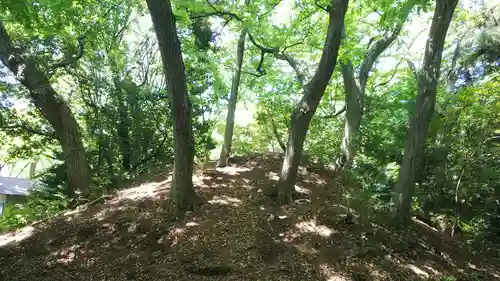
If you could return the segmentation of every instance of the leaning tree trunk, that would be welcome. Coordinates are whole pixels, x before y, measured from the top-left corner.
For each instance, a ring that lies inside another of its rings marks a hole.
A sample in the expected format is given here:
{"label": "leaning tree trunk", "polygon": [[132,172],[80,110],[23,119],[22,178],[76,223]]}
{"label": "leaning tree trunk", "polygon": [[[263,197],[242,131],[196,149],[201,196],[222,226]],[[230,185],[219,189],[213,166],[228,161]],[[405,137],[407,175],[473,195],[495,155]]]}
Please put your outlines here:
{"label": "leaning tree trunk", "polygon": [[335,166],[335,170],[342,170],[352,162],[357,147],[356,138],[360,126],[363,113],[364,100],[364,93],[360,88],[354,78],[354,70],[351,60],[346,63],[341,63],[340,67],[343,78],[346,95],[345,101],[346,103],[346,109],[344,129],[344,133],[341,145],[341,154]]}
{"label": "leaning tree trunk", "polygon": [[399,180],[395,187],[395,194],[393,199],[396,210],[396,218],[401,221],[405,221],[409,218],[417,174],[423,163],[424,151],[430,122],[435,108],[437,87],[440,71],[441,61],[446,34],[452,18],[454,10],[457,4],[458,0],[437,0],[436,7],[427,43],[422,67],[420,71],[416,73],[418,81],[418,93],[416,101],[416,109],[411,120],[405,147],[405,151],[399,174]]}
{"label": "leaning tree trunk", "polygon": [[169,0],[146,0],[149,9],[157,37],[166,79],[168,95],[171,101],[172,111],[174,138],[173,142],[174,146],[174,169],[171,190],[171,198],[175,209],[182,211],[194,208],[197,202],[197,198],[194,189],[192,180],[194,156],[195,151],[191,115],[191,106],[188,95],[184,62],[182,57],[181,46],[176,30],[176,24],[171,5]]}
{"label": "leaning tree trunk", "polygon": [[359,146],[359,141],[358,132],[362,121],[364,104],[364,96],[368,78],[373,66],[382,53],[392,44],[399,35],[406,20],[413,7],[411,0],[408,4],[403,6],[401,11],[402,15],[401,21],[390,33],[378,40],[370,47],[361,64],[358,77],[356,78],[353,64],[350,60],[344,63],[340,63],[346,95],[346,109],[344,133],[341,145],[341,155],[337,160],[335,170],[342,170],[350,165],[356,153]]}
{"label": "leaning tree trunk", "polygon": [[36,106],[54,129],[55,135],[62,148],[67,170],[68,183],[72,191],[78,190],[84,198],[90,195],[89,185],[90,181],[90,169],[88,164],[79,126],[69,107],[63,99],[57,93],[51,85],[46,75],[36,67],[34,60],[26,56],[20,48],[14,47],[13,43],[4,26],[0,19],[0,59],[13,73],[20,83],[29,91],[31,99]]}
{"label": "leaning tree trunk", "polygon": [[335,67],[341,40],[345,14],[348,6],[348,0],[332,0],[328,10],[330,18],[323,52],[317,69],[313,77],[304,87],[304,95],[294,110],[291,117],[291,123],[285,155],[281,170],[278,186],[278,201],[281,203],[288,203],[292,198],[300,160],[304,143],[310,122],[330,80]]}
{"label": "leaning tree trunk", "polygon": [[234,128],[234,122],[237,100],[239,85],[240,84],[241,72],[245,46],[245,40],[247,33],[246,27],[241,31],[237,47],[236,68],[232,80],[232,84],[228,107],[228,111],[226,121],[226,126],[223,146],[220,155],[218,163],[218,167],[225,167],[231,151],[233,134]]}

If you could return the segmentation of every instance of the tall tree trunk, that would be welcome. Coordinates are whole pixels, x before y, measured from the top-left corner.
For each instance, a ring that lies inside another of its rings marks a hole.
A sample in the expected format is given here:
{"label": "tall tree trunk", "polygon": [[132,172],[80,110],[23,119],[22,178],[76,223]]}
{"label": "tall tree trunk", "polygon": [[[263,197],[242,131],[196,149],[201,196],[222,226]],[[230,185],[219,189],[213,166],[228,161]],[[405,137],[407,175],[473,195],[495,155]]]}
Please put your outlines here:
{"label": "tall tree trunk", "polygon": [[409,218],[417,173],[420,169],[423,163],[424,151],[430,122],[433,115],[436,101],[437,86],[440,73],[441,61],[446,35],[458,0],[437,0],[432,23],[425,50],[424,58],[421,70],[417,73],[418,85],[418,92],[416,102],[416,109],[411,120],[405,147],[405,151],[399,174],[399,180],[395,187],[395,194],[393,200],[396,210],[396,218],[401,221],[405,221]]}
{"label": "tall tree trunk", "polygon": [[335,166],[335,170],[342,170],[352,162],[357,149],[357,134],[362,120],[364,101],[364,94],[359,87],[357,82],[354,78],[354,70],[351,60],[346,63],[341,63],[340,66],[341,72],[343,76],[344,86],[346,96],[345,100],[346,104],[346,109],[343,139],[341,145],[341,154]]}
{"label": "tall tree trunk", "polygon": [[348,0],[332,0],[328,10],[329,14],[329,23],[322,55],[317,69],[311,80],[304,87],[304,95],[294,110],[291,116],[291,123],[284,160],[282,165],[278,187],[278,201],[281,203],[288,203],[292,198],[300,160],[302,153],[304,143],[310,122],[314,114],[334,71],[336,63],[344,26],[344,19],[348,4]]}
{"label": "tall tree trunk", "polygon": [[197,202],[197,198],[194,189],[192,180],[194,156],[195,151],[191,115],[191,106],[187,90],[185,68],[182,56],[181,45],[176,30],[175,18],[172,11],[170,0],[146,0],[149,9],[157,37],[165,74],[168,94],[171,101],[172,110],[174,138],[173,142],[174,146],[174,169],[171,190],[171,199],[174,206],[178,211],[182,211],[194,208]]}
{"label": "tall tree trunk", "polygon": [[242,65],[245,47],[245,41],[247,33],[246,27],[241,31],[237,47],[236,68],[234,72],[232,80],[232,84],[228,107],[228,111],[226,121],[226,127],[225,131],[224,142],[220,155],[218,163],[218,167],[224,167],[227,165],[227,161],[230,155],[234,128],[234,120],[236,107],[237,103],[238,91],[240,82]]}
{"label": "tall tree trunk", "polygon": [[28,89],[32,101],[54,129],[56,137],[62,148],[67,168],[67,173],[68,183],[71,189],[80,191],[82,197],[88,197],[90,193],[89,185],[90,181],[90,169],[88,164],[79,126],[69,107],[60,95],[59,96],[50,83],[46,75],[36,67],[34,60],[26,56],[22,50],[14,47],[12,41],[5,28],[2,21],[0,19],[0,59],[13,73],[19,82]]}
{"label": "tall tree trunk", "polygon": [[342,170],[350,165],[357,151],[359,144],[358,133],[362,119],[364,104],[364,96],[368,78],[373,66],[382,53],[392,44],[399,35],[406,20],[413,7],[411,0],[407,5],[403,6],[401,11],[404,16],[394,30],[375,42],[369,49],[364,58],[360,66],[359,76],[356,79],[355,75],[354,67],[351,60],[344,63],[340,63],[346,95],[346,109],[344,133],[341,145],[341,155],[337,160],[335,170]]}

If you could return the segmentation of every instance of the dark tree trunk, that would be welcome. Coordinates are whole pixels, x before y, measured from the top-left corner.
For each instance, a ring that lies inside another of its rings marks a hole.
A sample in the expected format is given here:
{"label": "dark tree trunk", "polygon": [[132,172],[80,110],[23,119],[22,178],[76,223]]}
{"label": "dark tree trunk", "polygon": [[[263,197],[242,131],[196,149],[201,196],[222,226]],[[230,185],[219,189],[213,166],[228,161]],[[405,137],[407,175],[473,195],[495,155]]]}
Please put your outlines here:
{"label": "dark tree trunk", "polygon": [[117,129],[119,138],[120,146],[122,157],[122,165],[123,169],[127,171],[131,169],[131,152],[130,129],[130,124],[129,115],[125,106],[120,99],[119,112],[119,116],[118,127]]}
{"label": "dark tree trunk", "polygon": [[409,218],[417,174],[423,164],[424,150],[430,122],[433,115],[436,101],[437,86],[440,73],[441,61],[446,34],[452,18],[454,10],[457,4],[458,0],[437,0],[432,23],[425,51],[423,63],[421,70],[417,73],[418,85],[418,92],[416,102],[416,109],[411,119],[403,160],[399,172],[399,180],[395,187],[395,194],[393,199],[396,210],[396,218],[401,221],[405,221]]}
{"label": "dark tree trunk", "polygon": [[240,82],[242,65],[245,47],[245,42],[247,31],[245,28],[241,32],[237,47],[236,68],[234,72],[232,80],[232,84],[228,107],[228,111],[226,121],[226,126],[224,139],[224,143],[221,151],[220,156],[218,163],[218,167],[225,167],[231,151],[233,134],[234,128],[234,120],[236,107],[237,103],[238,91]]}
{"label": "dark tree trunk", "polygon": [[292,198],[299,164],[303,149],[304,143],[310,122],[314,114],[334,71],[336,63],[344,26],[344,19],[348,4],[348,0],[332,0],[329,10],[329,23],[322,55],[317,70],[312,78],[304,87],[304,94],[301,100],[294,110],[291,116],[291,123],[284,160],[282,165],[278,187],[278,201],[281,203],[288,203]]}
{"label": "dark tree trunk", "polygon": [[195,151],[191,115],[191,105],[189,100],[186,82],[185,68],[182,56],[181,45],[176,30],[175,18],[172,11],[170,0],[146,0],[149,9],[157,37],[165,74],[168,94],[171,102],[173,122],[174,142],[174,169],[171,190],[171,199],[174,206],[178,211],[182,211],[194,208],[197,202],[197,198],[194,189],[192,180],[194,156]]}
{"label": "dark tree trunk", "polygon": [[69,107],[63,99],[57,93],[51,85],[46,75],[36,67],[34,60],[29,58],[19,49],[14,47],[12,41],[5,28],[0,20],[0,60],[10,69],[21,84],[28,89],[32,101],[51,125],[54,129],[55,135],[62,148],[67,169],[68,184],[72,190],[78,190],[83,197],[88,197],[90,193],[89,185],[90,181],[90,169],[88,164],[79,126]]}

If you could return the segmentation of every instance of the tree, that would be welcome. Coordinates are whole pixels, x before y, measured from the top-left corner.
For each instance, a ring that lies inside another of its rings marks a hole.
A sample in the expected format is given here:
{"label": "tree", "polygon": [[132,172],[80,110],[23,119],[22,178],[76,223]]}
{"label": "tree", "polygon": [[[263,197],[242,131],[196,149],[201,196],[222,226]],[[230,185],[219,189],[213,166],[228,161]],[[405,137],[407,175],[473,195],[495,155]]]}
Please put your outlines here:
{"label": "tree", "polygon": [[344,26],[344,19],[348,5],[348,0],[332,0],[330,6],[324,9],[329,13],[329,20],[326,39],[319,64],[313,76],[309,82],[304,85],[304,93],[302,98],[296,106],[291,115],[291,122],[285,155],[280,174],[278,186],[278,201],[281,203],[286,203],[290,201],[294,191],[294,187],[304,143],[310,122],[316,110],[333,73],[336,63]]}
{"label": "tree", "polygon": [[163,65],[169,98],[171,101],[174,137],[173,143],[174,153],[174,167],[171,191],[171,199],[175,208],[180,211],[191,209],[195,206],[197,200],[192,181],[194,154],[195,153],[193,132],[191,116],[191,106],[188,95],[184,62],[182,57],[181,46],[176,29],[176,24],[171,5],[169,0],[147,0],[147,3],[157,37]]}
{"label": "tree", "polygon": [[[90,172],[79,126],[69,107],[63,98],[59,96],[49,81],[49,76],[37,67],[34,59],[28,56],[21,47],[15,47],[2,21],[0,21],[0,57],[3,64],[9,68],[16,78],[29,92],[30,97],[32,101],[38,109],[51,125],[54,130],[55,135],[61,146],[63,151],[65,163],[67,167],[67,177],[71,189],[80,191],[83,197],[88,197],[90,193],[89,185],[90,181]],[[57,68],[68,66],[77,60],[82,57],[84,51],[83,38],[79,37],[79,54],[66,60],[55,64],[50,68],[52,72]]]}
{"label": "tree", "polygon": [[[425,50],[422,68],[418,71],[414,71],[418,84],[418,91],[416,101],[416,108],[411,119],[402,162],[399,172],[398,181],[395,187],[395,194],[393,199],[396,211],[396,218],[403,221],[409,218],[417,174],[423,164],[424,151],[430,122],[433,115],[436,102],[437,87],[440,73],[441,61],[446,35],[458,0],[441,0],[436,2],[436,6]],[[416,69],[413,65],[411,69]]]}
{"label": "tree", "polygon": [[345,62],[340,62],[340,69],[342,74],[346,96],[345,102],[346,104],[346,110],[344,130],[341,148],[341,154],[339,158],[336,162],[336,170],[342,170],[346,167],[349,166],[355,155],[359,141],[357,139],[359,128],[361,124],[363,113],[365,91],[369,76],[373,66],[379,57],[395,40],[399,35],[406,20],[413,7],[412,1],[407,1],[400,9],[401,17],[391,31],[386,31],[384,35],[381,39],[375,41],[368,50],[359,68],[359,72],[356,78],[353,63],[350,59]]}
{"label": "tree", "polygon": [[245,41],[247,34],[247,29],[245,28],[241,31],[237,47],[236,68],[233,75],[232,82],[230,97],[229,98],[228,111],[226,119],[226,127],[224,137],[224,142],[221,151],[218,163],[218,167],[224,167],[227,165],[227,161],[231,151],[232,142],[234,126],[234,120],[236,108],[238,93],[239,83],[240,85],[241,71],[245,47]]}

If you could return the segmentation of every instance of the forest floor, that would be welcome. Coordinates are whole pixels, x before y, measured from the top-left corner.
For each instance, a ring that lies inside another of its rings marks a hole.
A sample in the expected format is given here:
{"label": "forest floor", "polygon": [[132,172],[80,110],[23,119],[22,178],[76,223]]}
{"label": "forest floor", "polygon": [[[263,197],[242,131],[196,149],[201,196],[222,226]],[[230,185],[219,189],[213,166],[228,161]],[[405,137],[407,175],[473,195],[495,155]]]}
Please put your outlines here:
{"label": "forest floor", "polygon": [[[265,191],[276,181],[280,160],[272,156],[247,159],[245,163],[220,169],[208,168],[198,172],[194,179],[198,194],[206,201],[196,212],[190,212],[181,220],[169,220],[166,205],[170,179],[168,173],[161,173],[135,182],[131,187],[45,221],[0,236],[0,280],[11,281],[31,280],[46,281],[167,280],[326,280],[330,281],[359,280],[500,280],[500,262],[484,254],[474,254],[460,243],[422,223],[415,222],[405,231],[394,229],[388,221],[374,215],[365,207],[350,210],[354,215],[354,221],[346,220],[346,207],[340,199],[342,189],[337,180],[301,169],[296,189],[302,194],[294,203],[284,207],[276,207]],[[444,279],[453,276],[458,279]]]}

